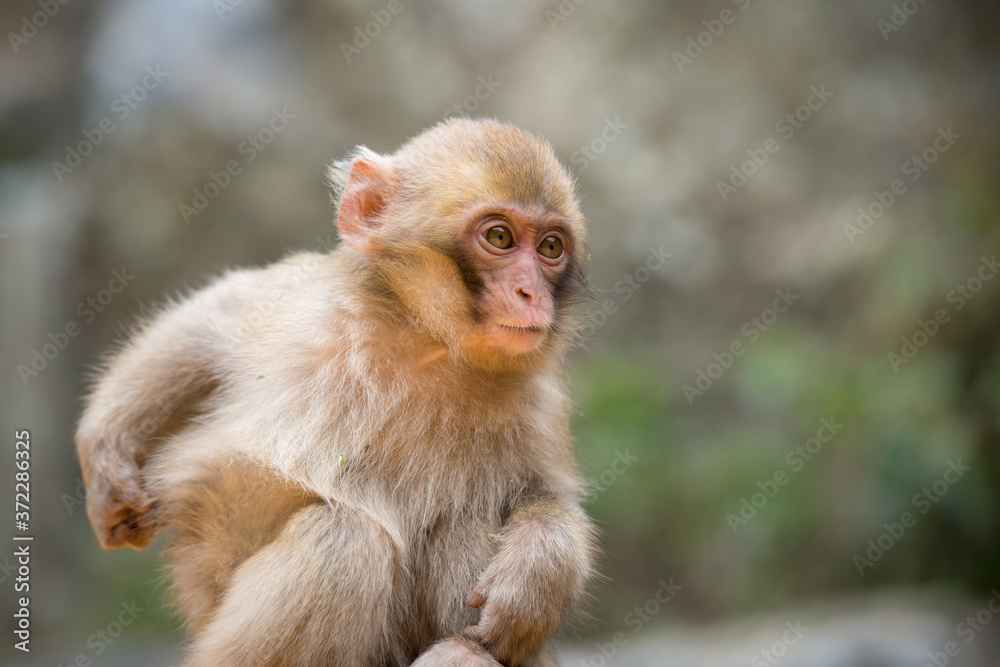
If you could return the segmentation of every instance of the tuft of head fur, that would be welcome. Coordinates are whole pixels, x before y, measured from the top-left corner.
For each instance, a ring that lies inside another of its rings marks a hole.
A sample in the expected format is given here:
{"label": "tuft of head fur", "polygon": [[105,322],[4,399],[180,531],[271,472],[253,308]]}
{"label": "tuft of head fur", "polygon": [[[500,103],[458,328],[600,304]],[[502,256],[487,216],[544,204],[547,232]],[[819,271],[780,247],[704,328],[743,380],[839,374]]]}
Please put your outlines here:
{"label": "tuft of head fur", "polygon": [[438,228],[445,236],[454,230],[444,223],[452,221],[472,202],[490,200],[515,202],[526,206],[535,205],[566,217],[573,225],[581,246],[586,243],[586,230],[575,192],[575,181],[558,159],[551,145],[541,137],[510,124],[490,119],[451,118],[440,122],[408,141],[391,155],[384,156],[360,145],[346,157],[329,165],[327,175],[333,194],[332,200],[338,207],[354,160],[365,158],[391,169],[397,196],[383,214],[397,220],[416,221],[422,232]]}

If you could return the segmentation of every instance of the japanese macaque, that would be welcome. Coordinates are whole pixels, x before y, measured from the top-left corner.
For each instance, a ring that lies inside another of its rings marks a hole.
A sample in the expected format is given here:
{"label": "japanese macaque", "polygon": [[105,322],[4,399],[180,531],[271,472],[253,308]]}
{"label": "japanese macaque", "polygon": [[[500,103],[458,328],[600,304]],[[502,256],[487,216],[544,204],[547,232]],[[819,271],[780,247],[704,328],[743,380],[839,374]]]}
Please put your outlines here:
{"label": "japanese macaque", "polygon": [[329,254],[302,253],[260,270],[236,270],[151,318],[105,363],[88,398],[75,439],[87,488],[87,512],[101,546],[144,548],[161,528],[170,528],[169,571],[174,601],[193,636],[186,666],[323,665],[555,665],[550,638],[580,602],[593,569],[595,532],[580,506],[582,488],[570,434],[564,379],[565,356],[576,332],[572,305],[588,293],[581,266],[586,232],[571,178],[543,139],[498,121],[465,119],[442,122],[385,157],[362,147],[330,169],[342,243]]}

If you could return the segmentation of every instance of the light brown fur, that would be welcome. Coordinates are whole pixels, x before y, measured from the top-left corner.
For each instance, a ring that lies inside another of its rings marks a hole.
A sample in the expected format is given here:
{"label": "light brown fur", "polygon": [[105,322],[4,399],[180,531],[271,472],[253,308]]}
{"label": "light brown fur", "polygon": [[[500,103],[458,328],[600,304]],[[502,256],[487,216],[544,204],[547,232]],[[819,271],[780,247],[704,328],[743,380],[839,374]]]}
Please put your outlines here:
{"label": "light brown fur", "polygon": [[[490,121],[451,121],[435,127],[386,158],[363,149],[330,171],[341,200],[341,231],[347,243],[328,255],[301,253],[262,270],[232,272],[205,290],[165,309],[113,356],[95,384],[79,427],[76,441],[88,489],[88,512],[102,545],[143,547],[162,526],[174,528],[169,554],[172,586],[179,610],[194,635],[187,665],[397,665],[519,664],[555,665],[547,641],[581,598],[593,566],[592,527],[579,507],[581,488],[570,435],[562,363],[574,322],[568,305],[583,283],[572,285],[560,298],[554,324],[537,350],[520,356],[487,347],[479,336],[476,303],[489,312],[492,302],[472,295],[450,253],[470,205],[496,200],[522,211],[557,215],[574,229],[573,243],[583,248],[584,226],[569,179],[546,143],[515,128]],[[349,215],[360,218],[371,235],[350,236]]]}

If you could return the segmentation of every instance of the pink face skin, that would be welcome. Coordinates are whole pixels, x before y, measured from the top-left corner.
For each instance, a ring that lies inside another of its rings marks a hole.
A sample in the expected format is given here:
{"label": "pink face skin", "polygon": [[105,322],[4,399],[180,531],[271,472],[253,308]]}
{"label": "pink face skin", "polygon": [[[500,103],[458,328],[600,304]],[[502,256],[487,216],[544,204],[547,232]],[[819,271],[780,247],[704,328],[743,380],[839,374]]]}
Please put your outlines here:
{"label": "pink face skin", "polygon": [[538,211],[527,211],[513,206],[490,206],[471,218],[476,221],[470,228],[472,252],[481,268],[480,275],[483,283],[482,312],[483,343],[500,348],[513,355],[520,355],[537,349],[548,334],[555,319],[554,285],[568,265],[574,243],[567,223],[562,218]]}

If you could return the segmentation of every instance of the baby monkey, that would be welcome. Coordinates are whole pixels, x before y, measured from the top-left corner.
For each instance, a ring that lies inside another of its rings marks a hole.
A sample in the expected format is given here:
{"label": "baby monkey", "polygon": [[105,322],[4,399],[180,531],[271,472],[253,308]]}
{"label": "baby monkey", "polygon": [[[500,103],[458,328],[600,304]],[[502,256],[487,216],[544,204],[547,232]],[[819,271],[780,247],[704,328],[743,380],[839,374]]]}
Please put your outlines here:
{"label": "baby monkey", "polygon": [[87,400],[75,440],[87,489],[87,512],[101,546],[144,548],[162,527],[172,529],[168,557],[173,600],[193,636],[185,666],[556,665],[550,639],[583,596],[595,558],[594,529],[580,506],[582,490],[569,428],[563,366],[577,326],[571,307],[588,293],[581,266],[586,230],[571,179],[545,140],[506,124],[490,120],[454,119],[439,123],[386,157],[362,147],[330,168],[342,243],[329,254],[300,253],[263,269],[234,271],[149,319],[104,365]]}

